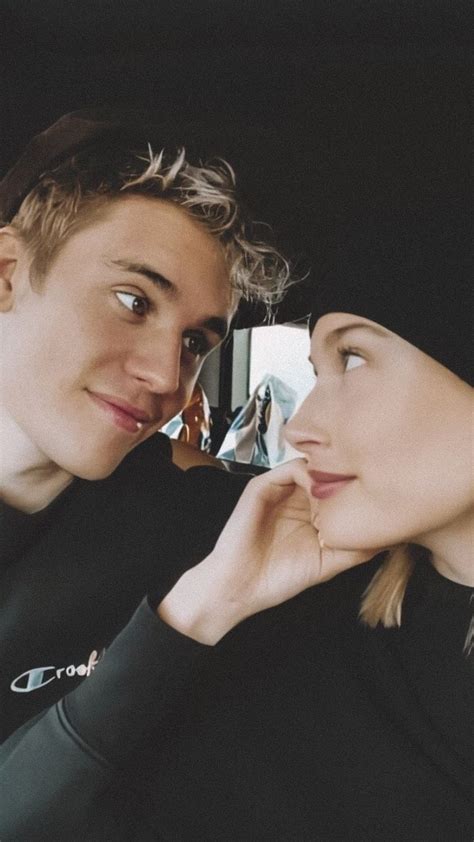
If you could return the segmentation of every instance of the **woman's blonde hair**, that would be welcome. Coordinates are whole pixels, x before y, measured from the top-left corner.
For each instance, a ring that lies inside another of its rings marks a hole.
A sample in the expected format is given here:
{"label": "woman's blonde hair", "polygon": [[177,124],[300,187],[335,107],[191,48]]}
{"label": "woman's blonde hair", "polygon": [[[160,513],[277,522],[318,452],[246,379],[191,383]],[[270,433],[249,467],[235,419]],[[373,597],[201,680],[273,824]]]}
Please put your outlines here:
{"label": "woman's blonde hair", "polygon": [[[402,606],[406,589],[411,576],[416,564],[428,558],[426,550],[422,547],[408,544],[402,544],[390,550],[381,566],[373,577],[364,593],[359,613],[360,619],[371,628],[375,628],[380,622],[385,628],[401,627],[402,619]],[[464,654],[469,657],[474,647],[474,616],[472,614],[464,645]]]}
{"label": "woman's blonde hair", "polygon": [[359,614],[363,622],[374,628],[380,623],[387,628],[401,626],[402,610],[402,605],[407,585],[416,563],[416,548],[408,544],[403,544],[391,549],[364,593]]}
{"label": "woman's blonde hair", "polygon": [[32,255],[31,272],[33,278],[41,279],[66,239],[90,222],[92,216],[109,202],[131,194],[158,198],[175,203],[196,219],[222,245],[236,305],[241,298],[263,302],[269,313],[271,307],[281,300],[290,282],[288,264],[275,248],[259,235],[259,225],[246,217],[236,196],[234,170],[222,159],[203,165],[193,165],[186,160],[184,148],[171,156],[163,150],[156,155],[149,146],[147,153],[98,147],[77,153],[50,172],[45,173],[23,201],[11,224],[22,236]]}

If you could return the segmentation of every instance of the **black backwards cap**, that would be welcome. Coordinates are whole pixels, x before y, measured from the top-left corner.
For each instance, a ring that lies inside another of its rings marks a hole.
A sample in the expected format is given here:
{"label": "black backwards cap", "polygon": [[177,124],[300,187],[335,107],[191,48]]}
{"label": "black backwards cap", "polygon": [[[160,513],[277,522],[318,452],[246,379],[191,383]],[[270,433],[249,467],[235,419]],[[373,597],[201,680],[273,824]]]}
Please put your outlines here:
{"label": "black backwards cap", "polygon": [[338,246],[333,257],[314,282],[312,291],[311,332],[320,317],[331,312],[349,313],[372,320],[403,338],[449,369],[463,380],[473,385],[472,229],[469,216],[460,197],[438,197],[423,207],[373,210],[361,217],[351,231]]}
{"label": "black backwards cap", "polygon": [[[146,152],[149,142],[155,152],[162,149],[177,150],[185,146],[188,160],[200,160],[220,156],[222,151],[219,139],[216,148],[215,128],[206,120],[157,116],[141,110],[108,107],[97,107],[69,113],[61,117],[53,124],[32,138],[16,162],[0,181],[0,226],[9,223],[17,213],[24,199],[46,173],[50,172],[76,154],[97,155],[102,168],[104,159],[109,160],[112,168],[124,152]],[[266,315],[265,307],[260,302],[248,301],[242,298],[232,323],[233,327],[245,327],[261,323]]]}
{"label": "black backwards cap", "polygon": [[88,148],[106,146],[112,149],[116,145],[130,144],[145,150],[147,143],[144,127],[135,114],[125,112],[122,114],[111,109],[91,109],[66,114],[52,125],[31,140],[20,157],[0,182],[0,222],[7,223],[15,216],[23,200],[45,173],[55,168],[72,156]]}
{"label": "black backwards cap", "polygon": [[208,120],[180,118],[174,116],[166,117],[140,109],[100,106],[68,113],[43,131],[32,138],[16,162],[0,181],[0,224],[10,222],[19,209],[23,200],[46,173],[50,172],[76,154],[83,153],[94,155],[97,151],[102,164],[104,159],[110,160],[112,166],[121,161],[124,152],[146,153],[150,143],[155,153],[163,149],[174,152],[185,146],[188,159],[199,161],[203,158],[218,157],[221,150],[215,148],[214,131]]}

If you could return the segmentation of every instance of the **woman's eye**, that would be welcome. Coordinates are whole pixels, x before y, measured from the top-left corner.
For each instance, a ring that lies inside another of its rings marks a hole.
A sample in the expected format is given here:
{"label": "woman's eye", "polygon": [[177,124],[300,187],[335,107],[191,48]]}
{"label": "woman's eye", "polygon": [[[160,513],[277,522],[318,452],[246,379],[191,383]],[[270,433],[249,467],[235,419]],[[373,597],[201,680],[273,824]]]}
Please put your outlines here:
{"label": "woman's eye", "polygon": [[132,293],[124,292],[116,292],[116,295],[119,301],[131,312],[138,316],[145,316],[149,309],[149,302],[147,298]]}
{"label": "woman's eye", "polygon": [[207,339],[202,334],[192,334],[183,338],[183,343],[188,351],[194,356],[204,356],[210,349]]}
{"label": "woman's eye", "polygon": [[342,362],[343,371],[346,372],[364,365],[366,361],[364,357],[355,349],[348,347],[342,347],[337,349],[340,358]]}
{"label": "woman's eye", "polygon": [[344,370],[347,371],[354,369],[361,366],[365,364],[365,360],[359,355],[351,352],[347,352],[344,356],[345,364]]}

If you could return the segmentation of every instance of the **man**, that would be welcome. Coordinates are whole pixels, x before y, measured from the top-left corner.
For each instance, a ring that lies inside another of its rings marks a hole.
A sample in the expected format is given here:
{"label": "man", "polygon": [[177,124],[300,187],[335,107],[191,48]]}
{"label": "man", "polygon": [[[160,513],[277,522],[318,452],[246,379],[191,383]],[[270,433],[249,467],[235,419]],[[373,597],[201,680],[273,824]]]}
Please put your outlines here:
{"label": "man", "polygon": [[[41,776],[51,774],[46,757],[51,749],[68,764],[72,744],[62,748],[67,726],[56,704],[87,679],[146,594],[166,589],[188,563],[208,551],[244,485],[222,472],[195,472],[192,479],[172,464],[169,440],[156,432],[188,402],[204,359],[224,338],[240,298],[277,299],[286,283],[286,266],[271,248],[251,239],[235,198],[233,173],[228,165],[192,166],[182,150],[174,157],[137,144],[138,128],[88,112],[66,116],[36,139],[0,185],[0,301],[2,349],[1,378],[1,558],[2,722],[4,794],[1,803],[0,838],[34,838],[26,806],[34,801],[34,789]],[[139,631],[123,673],[125,683],[147,679],[136,672],[144,643]],[[49,795],[53,802],[61,787],[51,775]]]}

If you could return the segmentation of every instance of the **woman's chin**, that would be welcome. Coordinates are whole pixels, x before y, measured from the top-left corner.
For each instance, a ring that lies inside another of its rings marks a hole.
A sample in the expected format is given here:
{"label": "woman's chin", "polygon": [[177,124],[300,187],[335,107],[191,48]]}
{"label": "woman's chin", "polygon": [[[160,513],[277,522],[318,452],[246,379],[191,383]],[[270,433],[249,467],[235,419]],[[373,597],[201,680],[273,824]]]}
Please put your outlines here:
{"label": "woman's chin", "polygon": [[359,551],[373,555],[378,553],[399,542],[390,540],[388,535],[380,532],[372,532],[368,529],[364,529],[363,525],[352,526],[346,523],[334,523],[332,519],[326,519],[321,515],[319,523],[319,533],[326,546],[335,548],[345,551]]}

